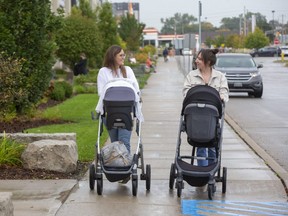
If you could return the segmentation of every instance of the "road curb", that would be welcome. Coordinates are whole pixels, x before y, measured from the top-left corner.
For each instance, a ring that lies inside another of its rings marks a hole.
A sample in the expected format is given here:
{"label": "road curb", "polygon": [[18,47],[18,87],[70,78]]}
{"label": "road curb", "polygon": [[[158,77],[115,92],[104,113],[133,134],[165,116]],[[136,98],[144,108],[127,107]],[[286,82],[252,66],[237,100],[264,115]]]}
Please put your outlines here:
{"label": "road curb", "polygon": [[228,115],[230,114],[225,113],[225,120],[230,126],[249,147],[261,158],[262,158],[265,162],[277,175],[281,180],[285,188],[288,197],[288,172],[281,167],[272,157],[255,142],[239,125]]}

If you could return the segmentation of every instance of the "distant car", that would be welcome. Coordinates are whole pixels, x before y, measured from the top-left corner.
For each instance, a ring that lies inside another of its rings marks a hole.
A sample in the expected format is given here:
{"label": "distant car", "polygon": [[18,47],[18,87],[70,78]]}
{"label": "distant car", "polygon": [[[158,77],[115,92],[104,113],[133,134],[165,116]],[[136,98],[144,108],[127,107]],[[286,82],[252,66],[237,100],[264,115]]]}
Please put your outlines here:
{"label": "distant car", "polygon": [[249,96],[253,96],[256,98],[261,98],[263,93],[263,84],[262,77],[258,69],[264,66],[261,64],[257,65],[254,60],[252,56],[248,54],[225,53],[221,53],[217,55],[216,65],[215,63],[214,67],[215,69],[224,73],[228,81],[229,91],[232,92],[247,92]]}
{"label": "distant car", "polygon": [[281,54],[281,50],[280,48],[275,46],[276,47],[272,47],[273,46],[269,47],[264,47],[257,50],[252,51],[250,54],[252,57],[267,57],[280,56]]}
{"label": "distant car", "polygon": [[182,55],[192,55],[192,50],[188,48],[183,48],[182,51]]}
{"label": "distant car", "polygon": [[280,46],[281,52],[282,53],[284,53],[284,56],[288,56],[288,46],[282,46],[281,48]]}

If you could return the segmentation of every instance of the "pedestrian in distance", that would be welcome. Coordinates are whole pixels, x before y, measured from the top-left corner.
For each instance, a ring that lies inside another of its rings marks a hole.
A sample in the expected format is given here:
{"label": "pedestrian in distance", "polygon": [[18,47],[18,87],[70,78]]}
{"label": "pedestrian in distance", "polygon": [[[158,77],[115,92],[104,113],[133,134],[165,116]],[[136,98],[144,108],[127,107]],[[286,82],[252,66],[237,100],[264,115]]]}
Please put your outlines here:
{"label": "pedestrian in distance", "polygon": [[[133,86],[136,92],[140,95],[139,85],[137,80],[132,69],[128,66],[124,66],[124,61],[126,56],[123,49],[117,45],[111,45],[107,50],[104,57],[103,66],[99,71],[97,78],[98,95],[104,94],[105,85],[114,80],[119,79],[123,79],[129,81]],[[122,141],[130,154],[130,140],[132,132],[124,128],[114,128],[108,131],[111,142]]]}
{"label": "pedestrian in distance", "polygon": [[86,75],[88,74],[87,63],[87,58],[85,54],[86,53],[82,53],[80,54],[80,58],[79,62],[77,62],[74,66],[73,72],[75,76],[82,75],[80,74]]}
{"label": "pedestrian in distance", "polygon": [[156,73],[156,70],[154,65],[153,62],[149,56],[148,57],[146,61],[146,67],[148,70],[153,72]]}
{"label": "pedestrian in distance", "polygon": [[168,53],[169,53],[167,48],[166,47],[163,51],[164,62],[167,62],[168,60]]}
{"label": "pedestrian in distance", "polygon": [[[218,53],[218,49],[201,49],[198,53],[195,62],[198,68],[189,72],[185,79],[184,83],[183,92],[183,96],[185,97],[189,89],[194,87],[198,85],[207,85],[212,87],[216,89],[219,93],[221,98],[224,103],[228,102],[229,98],[229,90],[227,80],[224,74],[217,70],[213,69],[213,66],[216,62],[216,54]],[[197,157],[206,157],[207,153],[206,148],[197,148]],[[205,160],[197,160],[198,166],[208,166],[213,160],[209,161]],[[215,158],[215,150],[209,147],[208,152],[208,157]]]}

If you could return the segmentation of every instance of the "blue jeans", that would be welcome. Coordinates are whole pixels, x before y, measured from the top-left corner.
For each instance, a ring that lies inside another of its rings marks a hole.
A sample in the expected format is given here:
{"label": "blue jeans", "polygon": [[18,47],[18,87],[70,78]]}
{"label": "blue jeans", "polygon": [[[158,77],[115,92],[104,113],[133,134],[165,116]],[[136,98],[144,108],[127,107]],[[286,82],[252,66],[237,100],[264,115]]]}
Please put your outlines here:
{"label": "blue jeans", "polygon": [[[212,159],[206,160],[202,160],[198,159],[197,162],[198,166],[207,166],[213,163],[215,161]],[[207,157],[207,148],[197,148],[197,157]],[[216,158],[216,153],[214,148],[208,148],[208,157],[215,158]]]}
{"label": "blue jeans", "polygon": [[132,131],[127,130],[122,128],[114,128],[116,129],[112,128],[114,129],[108,130],[108,131],[110,138],[111,142],[120,141],[122,141],[127,149],[130,154],[130,140],[132,132]]}

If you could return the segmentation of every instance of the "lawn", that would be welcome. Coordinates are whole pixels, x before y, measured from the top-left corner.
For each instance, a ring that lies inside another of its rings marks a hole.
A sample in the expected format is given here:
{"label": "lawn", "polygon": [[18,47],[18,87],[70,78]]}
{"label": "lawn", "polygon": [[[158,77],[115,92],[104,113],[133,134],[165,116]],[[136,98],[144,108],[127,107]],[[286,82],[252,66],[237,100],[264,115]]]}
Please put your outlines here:
{"label": "lawn", "polygon": [[[98,94],[94,93],[92,94],[79,94],[73,97],[54,107],[49,108],[40,115],[45,118],[54,119],[62,119],[70,122],[69,123],[52,125],[29,129],[24,132],[31,133],[76,133],[76,143],[77,141],[79,160],[82,161],[90,161],[94,159],[95,155],[95,145],[97,140],[98,128],[99,120],[92,120],[91,115],[91,111],[94,111],[98,101]],[[150,75],[151,74],[142,74],[135,72],[141,89],[144,87]],[[104,131],[100,138],[100,145],[104,144],[108,137],[108,134],[104,126]]]}
{"label": "lawn", "polygon": [[[82,161],[88,161],[93,160],[95,153],[95,145],[97,140],[98,126],[98,120],[92,120],[91,115],[91,111],[94,111],[98,100],[98,94],[80,94],[70,99],[63,102],[55,107],[49,108],[42,113],[43,117],[51,119],[57,118],[69,121],[69,123],[44,126],[27,130],[27,132],[32,133],[76,133],[76,139],[78,148],[79,160]],[[100,143],[102,144],[106,141],[108,136],[105,130],[101,137]]]}

